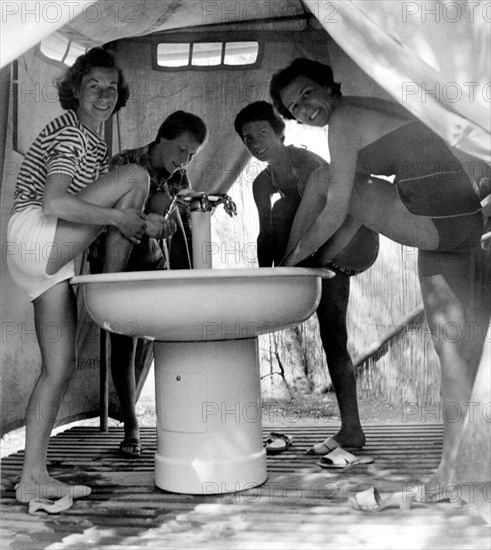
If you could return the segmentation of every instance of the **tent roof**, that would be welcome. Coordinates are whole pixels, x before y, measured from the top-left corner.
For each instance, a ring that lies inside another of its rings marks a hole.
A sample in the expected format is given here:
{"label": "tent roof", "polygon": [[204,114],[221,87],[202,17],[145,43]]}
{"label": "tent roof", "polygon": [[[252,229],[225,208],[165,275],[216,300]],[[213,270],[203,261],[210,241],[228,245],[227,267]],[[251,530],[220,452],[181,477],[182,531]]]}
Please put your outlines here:
{"label": "tent roof", "polygon": [[288,0],[284,2],[272,2],[268,0],[256,0],[252,2],[239,2],[235,0],[222,0],[218,3],[198,0],[172,0],[163,2],[152,0],[140,0],[136,2],[123,3],[114,1],[99,0],[84,9],[77,17],[62,27],[61,32],[71,39],[85,45],[103,44],[119,39],[152,34],[192,27],[206,27],[217,25],[251,22],[264,24],[268,21],[275,21],[275,28],[283,22],[288,25],[293,18],[306,16],[309,12],[304,6],[302,0]]}
{"label": "tent roof", "polygon": [[139,37],[176,30],[201,28],[211,30],[218,25],[233,29],[239,24],[241,28],[249,23],[253,29],[290,29],[294,19],[303,19],[311,13],[302,0],[285,0],[281,2],[266,0],[255,0],[251,2],[232,0],[209,1],[205,0],[136,0],[128,3],[117,0],[81,0],[77,2],[43,3],[31,0],[16,4],[12,2],[2,7],[2,18],[0,38],[0,60],[2,68],[47,36],[56,32],[85,48],[101,45],[125,38]]}

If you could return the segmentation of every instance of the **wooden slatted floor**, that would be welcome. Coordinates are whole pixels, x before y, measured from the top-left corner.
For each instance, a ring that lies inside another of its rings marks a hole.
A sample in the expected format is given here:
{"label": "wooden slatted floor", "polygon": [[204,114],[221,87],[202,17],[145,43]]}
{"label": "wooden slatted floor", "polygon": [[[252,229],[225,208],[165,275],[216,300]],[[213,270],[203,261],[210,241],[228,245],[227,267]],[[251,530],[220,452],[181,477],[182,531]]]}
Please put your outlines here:
{"label": "wooden slatted floor", "polygon": [[[143,455],[140,460],[127,460],[118,456],[117,448],[123,434],[122,428],[111,428],[106,434],[93,427],[76,427],[52,437],[48,456],[50,472],[56,477],[90,485],[94,491],[88,499],[76,501],[71,509],[57,516],[29,515],[26,506],[15,503],[14,486],[20,475],[23,453],[19,452],[1,460],[2,495],[1,547],[16,549],[115,549],[119,548],[254,549],[362,549],[372,548],[403,549],[487,549],[491,547],[490,527],[467,505],[460,509],[453,508],[447,503],[420,505],[408,512],[392,509],[370,514],[352,510],[347,504],[347,497],[374,484],[382,493],[411,488],[430,474],[437,465],[441,452],[442,426],[428,424],[366,425],[368,444],[359,454],[373,456],[375,460],[372,465],[359,465],[343,471],[321,469],[316,463],[318,458],[305,455],[305,449],[326,436],[326,426],[293,426],[283,430],[294,436],[294,444],[287,452],[268,458],[268,480],[263,486],[233,494],[181,495],[161,491],[153,484],[153,456],[157,445],[154,428],[142,428]],[[265,435],[272,429],[266,426]]]}

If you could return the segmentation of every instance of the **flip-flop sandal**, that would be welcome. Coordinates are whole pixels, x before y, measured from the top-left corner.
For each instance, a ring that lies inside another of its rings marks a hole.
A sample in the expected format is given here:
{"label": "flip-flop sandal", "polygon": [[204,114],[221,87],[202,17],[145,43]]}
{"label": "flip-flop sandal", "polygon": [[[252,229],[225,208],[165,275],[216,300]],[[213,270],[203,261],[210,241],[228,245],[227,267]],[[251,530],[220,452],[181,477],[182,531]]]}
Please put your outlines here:
{"label": "flip-flop sandal", "polygon": [[[127,438],[120,443],[119,447],[119,451],[118,451],[120,455],[126,458],[140,458],[142,450],[141,446],[141,442],[139,438]],[[123,447],[129,447],[127,446],[133,447],[134,451],[133,452],[124,450]]]}
{"label": "flip-flop sandal", "polygon": [[321,458],[320,462],[318,463],[322,468],[335,469],[342,469],[361,464],[370,464],[375,460],[371,457],[358,457],[346,451],[345,449],[339,447],[328,455]]}
{"label": "flip-flop sandal", "polygon": [[392,493],[383,498],[375,487],[371,487],[364,491],[356,493],[355,497],[349,497],[348,502],[353,509],[366,512],[377,512],[387,508],[399,508],[404,511],[410,510],[414,502],[414,498],[402,493],[403,492]]}
{"label": "flip-flop sandal", "polygon": [[28,513],[32,515],[38,515],[41,511],[45,512],[49,514],[57,514],[64,511],[68,510],[72,506],[73,502],[72,498],[68,495],[54,501],[49,499],[39,498],[29,501]]}
{"label": "flip-flop sandal", "polygon": [[410,510],[412,506],[424,506],[425,504],[439,502],[442,500],[449,500],[452,508],[463,508],[463,502],[461,498],[452,498],[452,495],[442,498],[437,498],[433,501],[433,494],[427,491],[423,494],[396,492],[382,497],[376,487],[371,487],[364,491],[356,493],[355,497],[349,497],[348,502],[353,509],[366,512],[377,512],[387,508],[400,508],[401,512]]}
{"label": "flip-flop sandal", "polygon": [[275,432],[271,432],[268,437],[264,443],[264,446],[266,449],[267,454],[277,454],[282,452],[286,450],[292,443],[294,437],[284,434]]}
{"label": "flip-flop sandal", "polygon": [[316,444],[312,447],[306,450],[305,454],[309,455],[322,456],[329,454],[338,448],[342,448],[346,450],[359,450],[363,447],[344,446],[339,443],[333,438],[329,438],[324,441],[318,444]]}

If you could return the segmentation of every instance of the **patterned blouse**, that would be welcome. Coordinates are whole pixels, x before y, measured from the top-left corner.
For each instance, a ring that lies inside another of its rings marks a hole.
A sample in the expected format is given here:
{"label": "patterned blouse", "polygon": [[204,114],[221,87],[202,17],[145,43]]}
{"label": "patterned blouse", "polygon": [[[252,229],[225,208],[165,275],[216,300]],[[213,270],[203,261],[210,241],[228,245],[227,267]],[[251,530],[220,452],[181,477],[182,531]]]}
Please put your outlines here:
{"label": "patterned blouse", "polygon": [[81,123],[74,111],[69,110],[52,121],[43,129],[29,149],[24,159],[20,169],[14,193],[14,202],[12,210],[12,214],[30,206],[41,206],[47,177],[57,174],[67,175],[72,179],[67,191],[72,194],[77,193],[108,170],[108,159],[107,146],[100,136]]}

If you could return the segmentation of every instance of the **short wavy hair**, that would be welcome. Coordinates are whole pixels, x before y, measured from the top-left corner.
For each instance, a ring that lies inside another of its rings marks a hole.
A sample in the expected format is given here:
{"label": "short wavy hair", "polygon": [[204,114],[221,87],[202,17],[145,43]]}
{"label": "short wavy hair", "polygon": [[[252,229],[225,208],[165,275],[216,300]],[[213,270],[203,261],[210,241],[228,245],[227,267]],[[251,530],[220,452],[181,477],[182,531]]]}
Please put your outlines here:
{"label": "short wavy hair", "polygon": [[201,145],[206,141],[208,134],[208,130],[204,121],[198,116],[192,113],[180,110],[178,110],[169,115],[160,126],[155,141],[157,142],[162,138],[173,140],[184,132],[188,132],[192,134]]}
{"label": "short wavy hair", "polygon": [[249,122],[265,121],[269,123],[277,135],[284,136],[285,127],[285,123],[281,117],[275,112],[273,105],[265,101],[258,101],[249,104],[238,113],[235,119],[234,126],[236,131],[243,141],[243,135],[242,130],[244,125]]}
{"label": "short wavy hair", "polygon": [[116,63],[115,57],[112,51],[99,47],[95,47],[78,57],[75,62],[56,83],[61,107],[66,110],[70,109],[75,110],[78,108],[79,102],[75,95],[81,85],[83,77],[90,73],[93,68],[103,68],[116,69],[118,73],[118,99],[113,112],[117,112],[120,109],[125,106],[129,97],[129,88],[122,71]]}
{"label": "short wavy hair", "polygon": [[295,79],[300,76],[305,76],[320,85],[326,87],[331,87],[333,96],[341,97],[341,84],[334,82],[332,70],[330,66],[311,59],[303,58],[297,58],[288,66],[275,73],[272,78],[270,85],[270,95],[274,105],[278,112],[285,118],[291,120],[295,120],[295,118],[289,110],[283,105],[280,95],[281,91]]}

